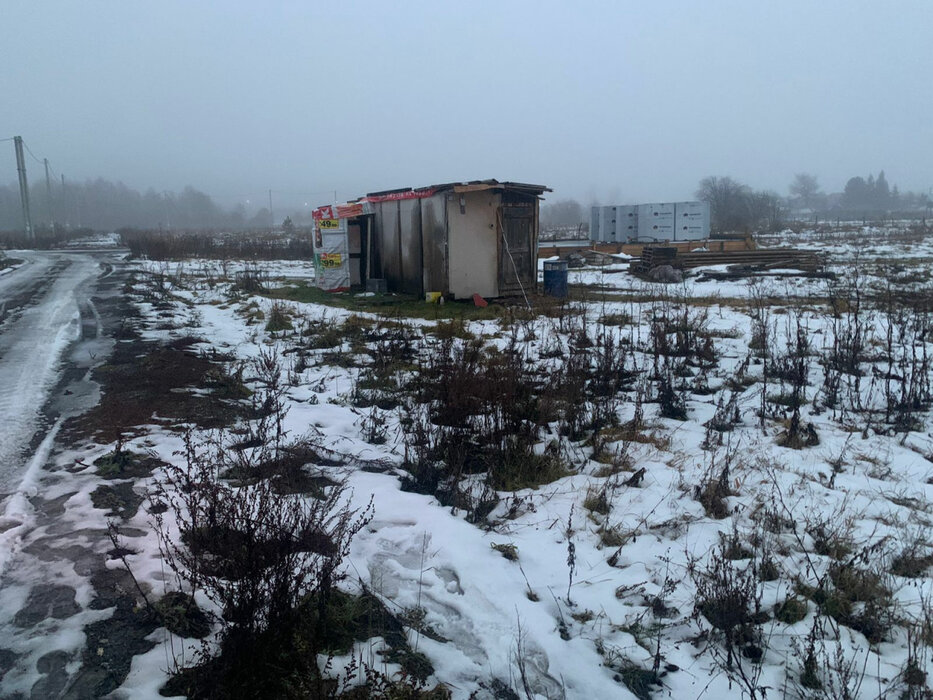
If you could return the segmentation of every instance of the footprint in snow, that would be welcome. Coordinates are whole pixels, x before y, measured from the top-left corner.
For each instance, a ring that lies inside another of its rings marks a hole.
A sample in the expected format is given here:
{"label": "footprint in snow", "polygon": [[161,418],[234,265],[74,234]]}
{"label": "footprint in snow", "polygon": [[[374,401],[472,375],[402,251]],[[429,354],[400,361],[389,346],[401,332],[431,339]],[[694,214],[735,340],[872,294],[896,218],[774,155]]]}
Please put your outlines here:
{"label": "footprint in snow", "polygon": [[444,582],[446,590],[450,593],[455,593],[459,595],[464,595],[464,592],[460,584],[460,580],[459,576],[454,569],[446,567],[436,567],[433,572]]}

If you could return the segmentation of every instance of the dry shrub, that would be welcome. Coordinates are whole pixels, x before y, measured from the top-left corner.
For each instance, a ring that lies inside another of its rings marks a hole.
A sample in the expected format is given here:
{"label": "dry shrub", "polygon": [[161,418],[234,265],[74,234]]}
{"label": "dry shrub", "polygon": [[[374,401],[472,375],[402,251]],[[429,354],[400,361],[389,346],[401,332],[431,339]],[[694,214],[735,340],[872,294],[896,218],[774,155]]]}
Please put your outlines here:
{"label": "dry shrub", "polygon": [[[293,683],[317,683],[316,674],[306,671],[303,680],[297,669],[317,668],[315,657],[328,622],[328,601],[343,574],[342,565],[352,538],[371,519],[371,506],[357,511],[348,506],[344,482],[338,482],[311,498],[280,493],[271,479],[262,479],[248,486],[232,487],[216,477],[233,466],[242,467],[242,461],[223,439],[197,443],[190,434],[186,441],[185,464],[168,466],[156,483],[155,497],[170,508],[171,517],[162,512],[155,516],[162,554],[169,568],[192,590],[200,590],[223,612],[217,650],[205,647],[196,661],[199,674],[181,674],[177,679],[185,684],[184,691],[194,697],[210,697],[287,695]],[[315,600],[316,629],[303,629],[302,606]],[[298,635],[304,640],[303,648],[294,648],[291,641]],[[181,537],[180,541],[172,535],[177,524]]]}

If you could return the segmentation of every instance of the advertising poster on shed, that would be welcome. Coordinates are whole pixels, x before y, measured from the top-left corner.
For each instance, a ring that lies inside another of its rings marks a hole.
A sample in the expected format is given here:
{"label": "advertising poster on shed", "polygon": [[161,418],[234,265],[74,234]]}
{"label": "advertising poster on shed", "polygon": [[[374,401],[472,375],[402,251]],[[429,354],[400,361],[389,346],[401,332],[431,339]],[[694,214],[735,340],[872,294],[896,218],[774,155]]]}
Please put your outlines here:
{"label": "advertising poster on shed", "polygon": [[327,291],[343,291],[349,289],[350,281],[347,236],[347,219],[335,217],[334,207],[326,206],[314,211],[313,247],[316,281],[318,287]]}

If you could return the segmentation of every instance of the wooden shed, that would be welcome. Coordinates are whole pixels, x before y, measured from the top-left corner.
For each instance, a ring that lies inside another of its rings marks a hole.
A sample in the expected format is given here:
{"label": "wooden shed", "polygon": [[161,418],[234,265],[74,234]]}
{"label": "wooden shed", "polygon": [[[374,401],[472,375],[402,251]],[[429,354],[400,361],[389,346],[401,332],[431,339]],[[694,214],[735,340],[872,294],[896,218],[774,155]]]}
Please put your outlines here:
{"label": "wooden shed", "polygon": [[387,291],[419,295],[435,292],[454,298],[470,298],[474,293],[489,298],[516,295],[536,289],[540,196],[551,189],[538,185],[486,180],[375,192],[345,204],[320,207],[314,211],[314,248],[318,285],[331,291],[366,284],[368,280],[384,280]]}

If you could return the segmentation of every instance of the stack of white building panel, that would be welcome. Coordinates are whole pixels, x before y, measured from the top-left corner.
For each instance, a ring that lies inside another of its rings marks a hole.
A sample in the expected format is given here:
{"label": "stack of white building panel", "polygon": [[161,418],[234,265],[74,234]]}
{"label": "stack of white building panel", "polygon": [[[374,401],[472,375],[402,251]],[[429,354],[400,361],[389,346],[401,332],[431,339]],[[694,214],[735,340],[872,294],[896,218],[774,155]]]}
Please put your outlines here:
{"label": "stack of white building panel", "polygon": [[674,240],[674,203],[656,203],[654,204],[644,204],[638,206],[638,241],[669,241]]}
{"label": "stack of white building panel", "polygon": [[703,240],[709,237],[710,217],[709,203],[691,201],[685,202],[591,207],[590,239],[595,242],[615,242],[619,243],[665,241]]}
{"label": "stack of white building panel", "polygon": [[709,237],[710,223],[710,210],[708,202],[675,202],[675,222],[674,240],[701,240]]}

